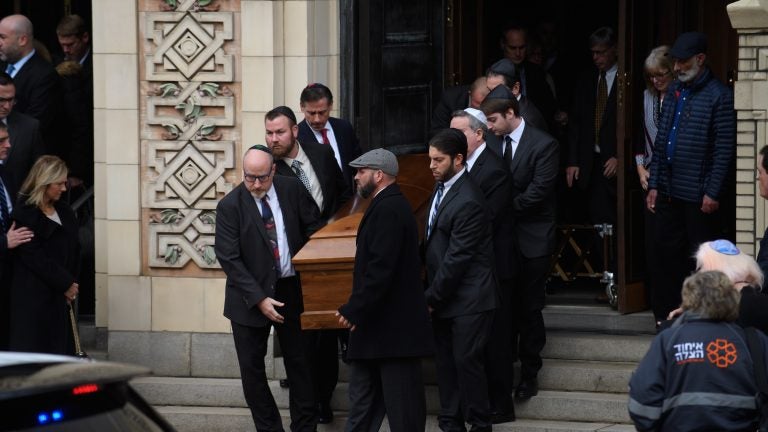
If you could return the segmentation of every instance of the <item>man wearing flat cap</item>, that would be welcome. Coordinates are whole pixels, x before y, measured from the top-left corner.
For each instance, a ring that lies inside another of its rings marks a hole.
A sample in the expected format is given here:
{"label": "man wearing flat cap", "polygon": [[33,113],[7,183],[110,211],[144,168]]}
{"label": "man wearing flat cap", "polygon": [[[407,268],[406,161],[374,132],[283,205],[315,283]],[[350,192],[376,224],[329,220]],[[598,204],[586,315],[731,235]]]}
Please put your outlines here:
{"label": "man wearing flat cap", "polygon": [[371,199],[358,228],[352,292],[347,303],[339,307],[337,314],[340,324],[350,329],[347,357],[351,366],[349,381],[350,409],[346,431],[366,431],[379,430],[386,413],[391,431],[424,431],[426,420],[426,406],[420,358],[434,355],[434,344],[429,317],[421,280],[417,224],[409,204],[396,182],[398,163],[394,154],[384,149],[374,149],[348,163],[357,170],[355,177],[357,193],[363,199]]}
{"label": "man wearing flat cap", "polygon": [[665,304],[668,312],[680,304],[680,285],[694,267],[692,256],[699,244],[719,237],[724,225],[721,203],[723,199],[732,199],[728,178],[733,174],[736,128],[733,92],[715,77],[706,63],[707,42],[704,33],[688,32],[680,35],[668,53],[673,59],[676,79],[669,87],[659,120],[654,157],[651,163],[647,200],[648,209],[656,214],[658,222],[654,237],[659,250],[659,295],[664,296],[658,304]]}

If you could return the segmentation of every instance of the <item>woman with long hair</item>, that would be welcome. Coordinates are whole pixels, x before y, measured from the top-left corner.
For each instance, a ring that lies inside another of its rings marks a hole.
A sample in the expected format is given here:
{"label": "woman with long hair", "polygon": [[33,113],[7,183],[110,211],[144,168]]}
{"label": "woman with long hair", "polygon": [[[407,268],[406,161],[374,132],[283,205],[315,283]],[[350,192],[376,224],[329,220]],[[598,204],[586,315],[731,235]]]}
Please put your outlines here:
{"label": "woman with long hair", "polygon": [[34,233],[33,240],[19,247],[14,257],[14,270],[11,288],[11,330],[10,349],[16,351],[39,352],[69,354],[67,312],[68,304],[74,300],[78,293],[79,252],[78,229],[74,214],[68,205],[59,200],[67,188],[67,168],[64,162],[56,156],[44,155],[35,162],[19,193],[19,202],[13,209],[12,218],[18,226],[29,227]]}

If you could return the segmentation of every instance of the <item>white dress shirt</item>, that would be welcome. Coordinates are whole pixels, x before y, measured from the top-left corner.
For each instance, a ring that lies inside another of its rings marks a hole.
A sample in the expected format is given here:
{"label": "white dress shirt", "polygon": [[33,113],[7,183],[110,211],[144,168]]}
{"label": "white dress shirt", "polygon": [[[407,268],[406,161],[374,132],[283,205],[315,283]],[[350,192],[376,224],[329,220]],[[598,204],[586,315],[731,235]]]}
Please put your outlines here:
{"label": "white dress shirt", "polygon": [[[275,221],[275,225],[277,236],[277,240],[280,257],[280,262],[279,277],[289,277],[295,275],[295,270],[291,262],[291,254],[281,208],[278,197],[273,184],[267,192],[266,196]],[[253,197],[261,214],[263,215],[263,206],[261,200]]]}

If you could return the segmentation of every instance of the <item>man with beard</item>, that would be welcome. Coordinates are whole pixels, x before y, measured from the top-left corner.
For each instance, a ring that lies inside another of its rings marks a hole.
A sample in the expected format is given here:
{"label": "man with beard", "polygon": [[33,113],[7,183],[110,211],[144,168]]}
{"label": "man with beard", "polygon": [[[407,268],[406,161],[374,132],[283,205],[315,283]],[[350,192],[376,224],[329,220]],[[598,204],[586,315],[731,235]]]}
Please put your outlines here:
{"label": "man with beard", "polygon": [[300,182],[293,177],[275,176],[275,164],[270,149],[257,144],[247,151],[243,159],[243,182],[224,197],[217,206],[215,245],[216,256],[226,276],[224,315],[231,321],[232,332],[239,364],[244,394],[257,430],[283,431],[281,416],[267,382],[264,363],[271,326],[273,326],[283,354],[283,358],[290,387],[291,431],[315,431],[317,420],[309,361],[305,354],[300,318],[303,307],[299,277],[290,260],[307,241],[310,235],[322,226],[317,208]]}
{"label": "man with beard", "polygon": [[[298,178],[309,192],[320,210],[323,221],[328,221],[351,194],[351,185],[346,182],[330,145],[319,144],[312,139],[298,142],[299,129],[295,115],[291,109],[285,106],[278,106],[265,115],[266,142],[273,152],[276,162],[278,174]],[[315,390],[319,423],[326,424],[332,422],[334,415],[329,405],[338,380],[338,366],[339,358],[337,344],[338,331],[328,330],[314,330],[305,334]],[[281,381],[280,385],[284,387],[289,383]]]}
{"label": "man with beard", "polygon": [[309,192],[320,210],[322,219],[327,221],[351,195],[350,187],[346,183],[338,165],[331,147],[310,141],[299,143],[298,138],[298,127],[295,115],[291,109],[285,106],[278,106],[268,112],[265,116],[265,138],[268,146],[272,151],[276,162],[278,174],[295,177],[299,179]]}
{"label": "man with beard", "polygon": [[680,305],[680,285],[694,267],[692,256],[700,243],[718,238],[723,226],[723,213],[720,209],[721,200],[728,198],[729,178],[732,173],[735,154],[736,132],[736,120],[733,92],[715,77],[710,69],[705,65],[707,45],[705,34],[697,32],[688,32],[680,35],[669,52],[674,61],[675,80],[669,87],[660,118],[648,187],[647,204],[649,211],[656,213],[657,221],[655,239],[658,254],[659,295],[665,294],[667,313]]}
{"label": "man with beard", "polygon": [[394,154],[384,149],[376,149],[368,152],[348,164],[358,169],[355,178],[358,196],[372,199],[358,227],[352,292],[348,302],[340,307],[337,314],[340,324],[351,329],[347,357],[351,364],[349,389],[350,409],[346,431],[370,431],[379,430],[386,413],[391,431],[423,431],[426,423],[426,406],[421,363],[421,357],[431,356],[434,352],[429,318],[420,276],[420,261],[418,253],[418,229],[409,204],[396,182],[398,163]]}
{"label": "man with beard", "polygon": [[496,276],[494,270],[491,220],[483,193],[468,174],[464,164],[467,158],[467,141],[463,132],[455,129],[443,129],[429,141],[430,168],[437,183],[430,201],[424,246],[427,283],[426,300],[431,312],[436,346],[436,365],[441,408],[438,417],[440,429],[444,431],[465,431],[465,422],[471,424],[473,431],[490,431],[492,422],[485,369],[485,354],[495,310],[498,304]]}

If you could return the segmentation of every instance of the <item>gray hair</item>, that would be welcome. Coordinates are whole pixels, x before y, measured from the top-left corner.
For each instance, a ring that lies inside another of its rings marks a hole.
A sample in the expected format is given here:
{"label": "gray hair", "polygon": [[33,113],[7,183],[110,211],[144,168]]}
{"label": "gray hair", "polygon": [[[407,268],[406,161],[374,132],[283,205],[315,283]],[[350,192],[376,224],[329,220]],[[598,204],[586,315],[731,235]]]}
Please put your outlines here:
{"label": "gray hair", "polygon": [[481,128],[484,138],[488,131],[487,124],[482,122],[474,116],[470,114],[463,110],[457,110],[452,113],[452,117],[460,117],[469,119],[469,127],[474,131]]}

